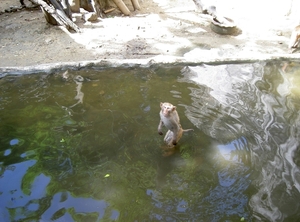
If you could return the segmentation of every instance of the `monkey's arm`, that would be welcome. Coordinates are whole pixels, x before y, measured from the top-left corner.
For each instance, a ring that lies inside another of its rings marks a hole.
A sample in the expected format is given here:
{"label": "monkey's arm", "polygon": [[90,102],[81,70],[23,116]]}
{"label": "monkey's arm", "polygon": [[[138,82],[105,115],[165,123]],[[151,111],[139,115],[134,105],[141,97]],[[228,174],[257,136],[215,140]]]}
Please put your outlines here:
{"label": "monkey's arm", "polygon": [[158,131],[159,135],[163,135],[162,129],[163,123],[161,119],[158,126]]}

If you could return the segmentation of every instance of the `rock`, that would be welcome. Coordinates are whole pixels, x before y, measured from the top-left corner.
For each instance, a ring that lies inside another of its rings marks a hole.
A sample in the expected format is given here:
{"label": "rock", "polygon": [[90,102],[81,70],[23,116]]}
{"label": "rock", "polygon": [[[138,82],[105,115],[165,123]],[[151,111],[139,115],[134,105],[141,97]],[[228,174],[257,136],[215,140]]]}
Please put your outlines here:
{"label": "rock", "polygon": [[93,12],[88,12],[90,13],[83,14],[83,17],[84,21],[96,21],[98,18],[97,13]]}

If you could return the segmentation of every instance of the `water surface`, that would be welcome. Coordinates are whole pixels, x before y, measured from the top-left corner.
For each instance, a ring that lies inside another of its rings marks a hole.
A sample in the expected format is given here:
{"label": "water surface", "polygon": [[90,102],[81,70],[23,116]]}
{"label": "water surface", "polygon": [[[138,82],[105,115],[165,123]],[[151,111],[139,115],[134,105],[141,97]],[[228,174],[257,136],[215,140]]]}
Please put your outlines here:
{"label": "water surface", "polygon": [[[300,217],[300,189],[299,108],[300,64],[296,62],[260,62],[260,63],[164,67],[154,68],[114,68],[99,70],[70,71],[48,74],[10,75],[0,79],[0,221],[242,221],[298,221]],[[166,149],[163,138],[157,134],[159,103],[166,101],[176,105],[183,127],[195,129],[183,136],[175,150]]]}

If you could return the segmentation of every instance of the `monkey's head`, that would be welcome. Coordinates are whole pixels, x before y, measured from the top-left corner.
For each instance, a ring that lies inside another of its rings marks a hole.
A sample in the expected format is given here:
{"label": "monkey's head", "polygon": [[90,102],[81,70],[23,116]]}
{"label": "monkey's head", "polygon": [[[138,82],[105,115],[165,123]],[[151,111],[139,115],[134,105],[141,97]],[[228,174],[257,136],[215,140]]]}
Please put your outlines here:
{"label": "monkey's head", "polygon": [[161,101],[160,105],[162,114],[166,117],[170,116],[170,113],[176,110],[176,106],[174,106],[170,103],[166,102],[162,103]]}

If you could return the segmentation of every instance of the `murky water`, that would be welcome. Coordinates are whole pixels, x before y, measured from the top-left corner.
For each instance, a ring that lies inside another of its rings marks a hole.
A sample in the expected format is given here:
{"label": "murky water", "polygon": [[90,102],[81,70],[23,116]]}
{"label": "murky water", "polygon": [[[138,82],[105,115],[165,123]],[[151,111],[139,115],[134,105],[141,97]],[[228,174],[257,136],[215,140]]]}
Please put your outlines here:
{"label": "murky water", "polygon": [[[247,64],[209,65],[144,69],[138,68],[73,71],[50,74],[37,74],[18,76],[6,76],[0,80],[0,215],[0,221],[300,221],[300,150],[299,146],[300,126],[299,106],[300,98],[300,62],[264,62]],[[193,132],[185,133],[174,151],[166,149],[163,143],[163,137],[158,135],[157,128],[159,121],[159,103],[166,101],[176,104],[183,128],[194,128]]]}

